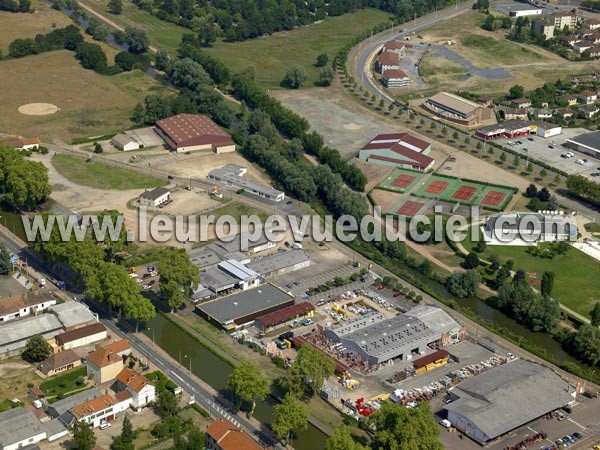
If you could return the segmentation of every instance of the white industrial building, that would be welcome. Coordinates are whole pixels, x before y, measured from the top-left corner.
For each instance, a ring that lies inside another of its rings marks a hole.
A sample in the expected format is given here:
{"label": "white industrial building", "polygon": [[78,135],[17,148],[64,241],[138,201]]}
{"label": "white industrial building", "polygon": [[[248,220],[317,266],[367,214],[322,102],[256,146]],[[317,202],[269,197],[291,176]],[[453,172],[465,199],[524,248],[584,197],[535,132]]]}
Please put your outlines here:
{"label": "white industrial building", "polygon": [[482,228],[485,240],[490,245],[534,245],[538,242],[550,242],[575,241],[577,236],[577,222],[573,216],[557,214],[547,211],[542,213],[522,212],[501,213],[489,216]]}
{"label": "white industrial building", "polygon": [[140,144],[127,135],[119,133],[114,136],[111,140],[112,145],[119,150],[124,151],[129,151],[136,150],[140,148]]}
{"label": "white industrial building", "polygon": [[139,202],[141,206],[158,207],[167,203],[170,201],[170,190],[162,187],[158,187],[150,191],[146,191],[139,196]]}
{"label": "white industrial building", "polygon": [[217,181],[234,188],[243,190],[246,192],[277,202],[281,201],[285,199],[285,193],[283,192],[244,177],[247,171],[247,168],[234,164],[226,164],[224,167],[215,169],[208,173],[208,178]]}
{"label": "white industrial building", "polygon": [[546,122],[537,122],[537,135],[544,138],[554,137],[562,133],[562,126]]}
{"label": "white industrial building", "polygon": [[257,273],[264,279],[269,279],[290,272],[302,269],[308,267],[310,264],[310,256],[305,252],[299,249],[282,252],[278,252],[268,256],[260,257],[248,264],[247,267],[253,270]]}
{"label": "white industrial building", "polygon": [[47,434],[45,429],[40,422],[32,412],[22,407],[17,407],[0,413],[0,450],[15,450],[38,444],[47,438]]}
{"label": "white industrial building", "polygon": [[107,330],[104,325],[98,322],[93,324],[57,335],[54,340],[50,340],[50,345],[55,347],[57,351],[68,350],[91,344],[106,339],[108,336]]}

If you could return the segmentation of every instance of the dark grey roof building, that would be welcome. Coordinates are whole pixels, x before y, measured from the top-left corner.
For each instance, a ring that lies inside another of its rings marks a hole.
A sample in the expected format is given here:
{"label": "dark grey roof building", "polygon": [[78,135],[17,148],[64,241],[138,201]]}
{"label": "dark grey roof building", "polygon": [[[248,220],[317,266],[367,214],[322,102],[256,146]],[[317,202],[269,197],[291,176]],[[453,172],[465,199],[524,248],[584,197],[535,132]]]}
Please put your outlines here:
{"label": "dark grey roof building", "polygon": [[18,407],[0,413],[0,450],[9,449],[24,448],[29,445],[34,445],[46,439],[47,435],[46,431],[39,420],[35,416],[32,412],[22,407]]}
{"label": "dark grey roof building", "polygon": [[196,310],[199,315],[221,327],[227,330],[233,330],[239,326],[251,322],[256,318],[284,307],[289,306],[294,304],[294,298],[282,290],[270,284],[266,284],[256,288],[248,289],[238,293],[213,300],[197,305]]}
{"label": "dark grey roof building", "polygon": [[99,390],[94,387],[94,388],[89,389],[70,396],[61,400],[56,401],[48,406],[47,412],[51,417],[56,418],[67,412],[75,406],[89,400],[93,399],[102,395]]}
{"label": "dark grey roof building", "polygon": [[[581,152],[587,154],[596,158],[600,158],[600,131],[592,131],[594,132],[589,132],[578,135],[566,141],[568,145],[572,148]],[[587,106],[591,106],[595,109],[595,105],[584,105]],[[580,110],[583,106],[579,108]]]}
{"label": "dark grey roof building", "polygon": [[327,328],[324,332],[327,337],[335,342],[341,342],[346,348],[358,354],[362,360],[371,364],[380,364],[392,359],[401,359],[405,360],[411,358],[413,354],[419,354],[427,350],[427,346],[440,340],[441,333],[431,330],[420,319],[405,315],[399,315],[392,318],[386,318],[382,313],[373,313]]}
{"label": "dark grey roof building", "polygon": [[538,364],[519,359],[489,370],[454,387],[451,391],[458,399],[446,405],[445,408],[448,412],[448,419],[453,426],[478,442],[483,444],[564,406],[575,400],[575,390],[563,379],[549,368]]}

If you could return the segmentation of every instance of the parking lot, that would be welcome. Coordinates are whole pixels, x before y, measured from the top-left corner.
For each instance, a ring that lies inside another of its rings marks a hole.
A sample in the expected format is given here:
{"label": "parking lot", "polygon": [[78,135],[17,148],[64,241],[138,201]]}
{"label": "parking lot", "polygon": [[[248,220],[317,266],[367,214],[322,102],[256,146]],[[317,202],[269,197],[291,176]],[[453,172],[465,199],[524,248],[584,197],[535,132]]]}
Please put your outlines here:
{"label": "parking lot", "polygon": [[[572,408],[572,414],[563,413],[566,419],[560,421],[555,418],[541,418],[517,429],[495,442],[489,444],[483,448],[491,450],[502,450],[514,446],[526,438],[542,432],[547,433],[547,438],[528,447],[537,450],[552,449],[555,441],[568,434],[579,433],[582,438],[568,448],[587,449],[598,443],[598,438],[592,438],[600,432],[600,399],[590,399],[580,396]],[[458,432],[451,432],[440,425],[440,439],[447,450],[472,450],[481,449],[481,446],[468,438],[463,436]],[[442,400],[438,398],[432,401],[432,410],[436,412],[436,418],[438,422],[445,417]]]}
{"label": "parking lot", "polygon": [[[560,169],[570,174],[578,174],[590,177],[592,173],[600,172],[600,160],[573,150],[565,146],[566,140],[585,132],[585,130],[580,128],[567,129],[563,128],[562,133],[556,136],[548,138],[543,138],[535,135],[510,139],[499,139],[497,143],[517,151],[523,154],[525,159],[521,163],[525,168],[527,164],[527,155]],[[560,155],[570,152],[575,155],[570,158],[564,158]],[[579,160],[585,160],[587,161],[582,165],[575,162]]]}

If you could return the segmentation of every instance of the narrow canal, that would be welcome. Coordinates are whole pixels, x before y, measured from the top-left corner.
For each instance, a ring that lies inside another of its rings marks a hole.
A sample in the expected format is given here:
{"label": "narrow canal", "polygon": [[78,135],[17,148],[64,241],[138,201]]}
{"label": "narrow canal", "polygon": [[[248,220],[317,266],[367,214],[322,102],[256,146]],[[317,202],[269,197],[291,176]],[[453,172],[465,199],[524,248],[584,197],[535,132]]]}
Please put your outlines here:
{"label": "narrow canal", "polygon": [[[182,366],[189,368],[191,358],[191,369],[193,373],[217,390],[221,392],[225,389],[228,377],[233,370],[231,366],[215,355],[180,328],[161,315],[157,315],[155,319],[148,324],[148,328],[144,333],[151,338],[174,359],[181,362]],[[292,444],[296,450],[320,450],[324,448],[326,435],[309,423],[307,431],[300,432]],[[273,418],[273,408],[277,401],[270,397],[263,402],[258,402],[254,414],[257,419],[266,424],[270,424]]]}
{"label": "narrow canal", "polygon": [[26,241],[25,233],[21,216],[18,212],[14,211],[10,206],[3,202],[0,202],[0,224],[13,233],[22,239]]}

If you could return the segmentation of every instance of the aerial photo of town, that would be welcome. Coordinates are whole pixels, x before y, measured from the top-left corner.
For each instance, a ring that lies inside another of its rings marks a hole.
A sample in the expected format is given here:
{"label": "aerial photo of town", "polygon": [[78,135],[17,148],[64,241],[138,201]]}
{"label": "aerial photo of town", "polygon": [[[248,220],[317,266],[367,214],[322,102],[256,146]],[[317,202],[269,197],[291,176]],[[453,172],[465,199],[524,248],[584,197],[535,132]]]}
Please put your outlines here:
{"label": "aerial photo of town", "polygon": [[0,450],[445,450],[600,450],[600,0],[0,0]]}

